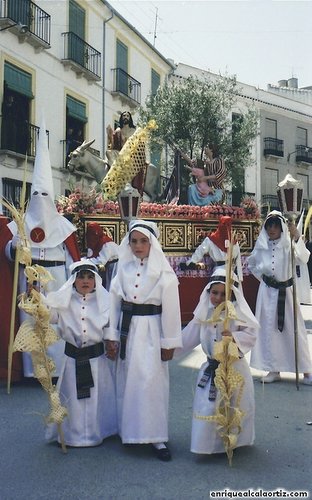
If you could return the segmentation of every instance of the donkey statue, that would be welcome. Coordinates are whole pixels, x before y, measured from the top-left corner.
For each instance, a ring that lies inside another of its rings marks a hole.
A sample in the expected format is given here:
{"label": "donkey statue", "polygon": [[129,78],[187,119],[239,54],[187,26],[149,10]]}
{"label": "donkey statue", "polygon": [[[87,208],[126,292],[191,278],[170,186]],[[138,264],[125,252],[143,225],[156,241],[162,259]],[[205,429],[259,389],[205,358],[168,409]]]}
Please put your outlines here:
{"label": "donkey statue", "polygon": [[95,179],[99,185],[109,170],[110,166],[107,160],[102,159],[94,153],[90,147],[96,139],[89,141],[85,141],[73,151],[70,154],[70,159],[67,166],[69,171],[73,173],[76,170],[84,171],[88,173]]}
{"label": "donkey statue", "polygon": [[[70,159],[67,165],[69,171],[73,173],[76,170],[84,171],[90,174],[99,185],[106,175],[111,165],[109,160],[107,158],[103,159],[96,155],[90,147],[93,144],[94,140],[89,141],[85,141],[73,151],[70,154]],[[159,188],[160,178],[160,173],[158,168],[154,165],[150,163],[147,168],[144,185],[143,201],[153,202],[157,197]]]}

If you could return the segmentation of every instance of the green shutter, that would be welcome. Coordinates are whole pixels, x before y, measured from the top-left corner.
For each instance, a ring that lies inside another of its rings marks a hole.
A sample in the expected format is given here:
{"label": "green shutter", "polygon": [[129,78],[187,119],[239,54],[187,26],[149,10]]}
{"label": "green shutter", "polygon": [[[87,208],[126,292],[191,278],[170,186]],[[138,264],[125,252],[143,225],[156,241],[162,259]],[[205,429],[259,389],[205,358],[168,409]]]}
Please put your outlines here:
{"label": "green shutter", "polygon": [[124,44],[119,40],[117,40],[117,62],[116,66],[121,69],[127,73],[128,73],[128,49],[126,45]]}
{"label": "green shutter", "polygon": [[7,87],[13,91],[17,92],[30,98],[34,98],[32,91],[32,78],[31,74],[27,73],[24,71],[14,66],[9,63],[4,63],[4,80]]}
{"label": "green shutter", "polygon": [[151,72],[151,90],[152,96],[155,96],[157,92],[157,90],[160,85],[160,76],[156,71],[152,69]]}
{"label": "green shutter", "polygon": [[[128,72],[128,47],[119,40],[117,40],[117,46],[116,44],[117,54],[117,62],[116,60],[118,70],[117,71],[116,89],[126,95],[128,95],[129,91]],[[122,69],[124,71],[118,71]]]}
{"label": "green shutter", "polygon": [[69,31],[74,33],[78,36],[84,40],[85,40],[85,10],[80,7],[74,0],[70,0],[69,5]]}
{"label": "green shutter", "polygon": [[66,103],[68,116],[73,117],[71,118],[77,119],[85,123],[89,120],[88,119],[86,115],[86,105],[75,99],[69,96],[67,96]]}

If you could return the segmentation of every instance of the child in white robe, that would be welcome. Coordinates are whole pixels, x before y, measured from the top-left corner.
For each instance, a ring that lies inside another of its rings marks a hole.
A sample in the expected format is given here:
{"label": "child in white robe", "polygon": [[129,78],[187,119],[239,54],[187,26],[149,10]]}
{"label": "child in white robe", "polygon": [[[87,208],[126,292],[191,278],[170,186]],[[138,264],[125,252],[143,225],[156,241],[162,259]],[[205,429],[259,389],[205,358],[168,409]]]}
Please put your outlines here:
{"label": "child in white robe", "polygon": [[[57,323],[59,334],[65,342],[65,359],[57,385],[62,405],[67,408],[68,414],[62,424],[65,445],[77,447],[97,446],[106,438],[117,433],[117,426],[115,388],[112,372],[109,365],[115,357],[118,347],[117,338],[110,338],[108,329],[109,317],[109,294],[102,285],[101,279],[97,272],[96,265],[86,260],[70,265],[71,277],[58,291],[49,293],[45,300],[51,311],[50,323]],[[56,424],[50,424],[47,428],[46,436],[47,440],[57,440],[61,443]]]}
{"label": "child in white robe", "polygon": [[191,452],[198,454],[205,454],[224,453],[225,449],[223,441],[217,430],[217,423],[200,417],[214,416],[220,396],[214,384],[214,375],[218,365],[214,357],[214,349],[215,343],[222,340],[222,336],[232,336],[239,349],[240,357],[233,365],[234,369],[244,377],[244,385],[240,404],[240,408],[244,413],[241,430],[235,447],[239,447],[253,444],[255,435],[254,428],[254,416],[255,410],[253,381],[249,367],[244,355],[250,351],[256,340],[256,335],[259,325],[240,290],[237,277],[232,286],[232,300],[238,319],[231,320],[228,330],[224,329],[223,322],[211,323],[206,322],[212,315],[215,308],[225,300],[225,269],[216,269],[202,293],[198,304],[194,312],[194,317],[182,331],[183,348],[175,351],[175,358],[190,352],[200,344],[208,359],[202,365],[198,375],[193,404],[193,410],[191,444]]}
{"label": "child in white robe", "polygon": [[[260,282],[256,304],[256,316],[260,324],[260,329],[255,346],[251,353],[250,366],[256,369],[268,371],[267,375],[262,378],[263,383],[270,383],[282,380],[279,372],[290,372],[295,373],[294,318],[292,276],[291,255],[291,237],[294,241],[294,254],[296,259],[304,260],[309,253],[294,223],[288,226],[281,212],[272,210],[267,216],[253,250],[248,259],[248,268]],[[297,304],[298,366],[298,371],[304,373],[303,384],[312,385],[312,368],[306,329],[298,301]]]}
{"label": "child in white robe", "polygon": [[157,226],[153,221],[135,220],[129,223],[129,231],[121,243],[119,250],[119,260],[117,272],[111,283],[111,308],[110,325],[121,337],[120,352],[117,363],[117,403],[119,426],[119,433],[124,444],[152,444],[158,459],[165,461],[171,460],[171,454],[166,444],[168,438],[169,374],[167,361],[172,358],[174,348],[181,346],[181,323],[177,277],[168,262],[157,239],[159,235]]}

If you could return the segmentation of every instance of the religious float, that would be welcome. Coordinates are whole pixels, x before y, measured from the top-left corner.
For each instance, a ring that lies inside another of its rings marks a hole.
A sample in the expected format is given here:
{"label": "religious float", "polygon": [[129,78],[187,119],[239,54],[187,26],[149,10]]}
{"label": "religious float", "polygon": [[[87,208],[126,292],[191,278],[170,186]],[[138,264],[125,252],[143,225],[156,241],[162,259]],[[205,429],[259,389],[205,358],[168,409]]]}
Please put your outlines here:
{"label": "religious float", "polygon": [[[62,196],[57,201],[58,211],[71,219],[78,229],[78,237],[82,254],[86,256],[86,230],[89,222],[98,222],[103,228],[104,232],[119,244],[127,231],[127,222],[133,218],[139,218],[156,221],[160,232],[160,242],[165,253],[179,280],[182,317],[183,323],[190,320],[200,294],[212,272],[213,262],[207,255],[199,269],[193,270],[181,270],[180,265],[186,262],[204,238],[217,227],[221,215],[231,216],[233,221],[232,229],[235,233],[235,239],[239,242],[241,250],[244,280],[243,285],[247,299],[254,310],[258,282],[249,273],[246,259],[253,247],[260,228],[260,211],[255,201],[249,197],[244,198],[239,207],[216,204],[204,206],[178,205],[178,196],[166,197],[166,203],[157,203],[152,201],[156,183],[156,167],[146,161],[146,143],[152,130],[157,126],[153,119],[143,128],[137,128],[127,140],[120,151],[114,151],[114,161],[110,164],[111,150],[104,161],[93,156],[90,147],[93,141],[85,142],[70,154],[69,171],[82,169],[92,175],[99,185],[85,193],[82,188],[76,187],[68,197]],[[142,181],[142,171],[144,180],[139,188],[138,182]],[[149,202],[144,201],[148,195]]]}
{"label": "religious float", "polygon": [[225,215],[231,216],[233,221],[232,229],[235,233],[235,237],[240,244],[244,277],[243,286],[246,297],[250,305],[254,308],[258,284],[254,277],[250,275],[247,266],[247,257],[251,252],[260,229],[260,212],[256,203],[252,198],[245,198],[239,207],[223,205],[211,205],[206,207],[140,202],[137,198],[126,192],[120,196],[119,202],[109,201],[104,201],[102,194],[95,190],[85,193],[78,187],[67,197],[63,196],[58,199],[57,206],[59,212],[69,217],[78,229],[78,238],[82,254],[86,255],[86,229],[89,222],[98,222],[103,228],[104,232],[119,244],[127,231],[127,220],[136,217],[156,222],[160,231],[160,242],[165,253],[179,280],[182,318],[183,324],[192,318],[192,313],[197,304],[200,294],[212,272],[214,262],[206,255],[200,269],[192,270],[180,270],[180,264],[185,263],[205,237],[217,227],[220,216]]}

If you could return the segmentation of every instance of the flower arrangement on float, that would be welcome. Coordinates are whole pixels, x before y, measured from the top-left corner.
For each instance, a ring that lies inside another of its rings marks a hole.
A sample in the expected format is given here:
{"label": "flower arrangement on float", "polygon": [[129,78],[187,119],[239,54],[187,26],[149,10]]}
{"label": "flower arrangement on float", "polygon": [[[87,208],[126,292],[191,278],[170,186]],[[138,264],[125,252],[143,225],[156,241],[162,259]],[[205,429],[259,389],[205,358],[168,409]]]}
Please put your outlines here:
{"label": "flower arrangement on float", "polygon": [[[140,206],[139,217],[146,218],[175,218],[200,220],[211,219],[217,219],[221,216],[226,215],[230,216],[235,220],[256,220],[261,218],[260,208],[252,197],[245,196],[239,206],[233,206],[222,204],[216,204],[205,206],[178,205],[164,204],[153,202],[141,202]],[[63,215],[77,214],[80,215],[94,215],[98,214],[112,216],[120,216],[118,201],[104,201],[102,194],[94,189],[84,192],[81,187],[77,186],[68,196],[60,196],[56,202],[57,211]]]}

